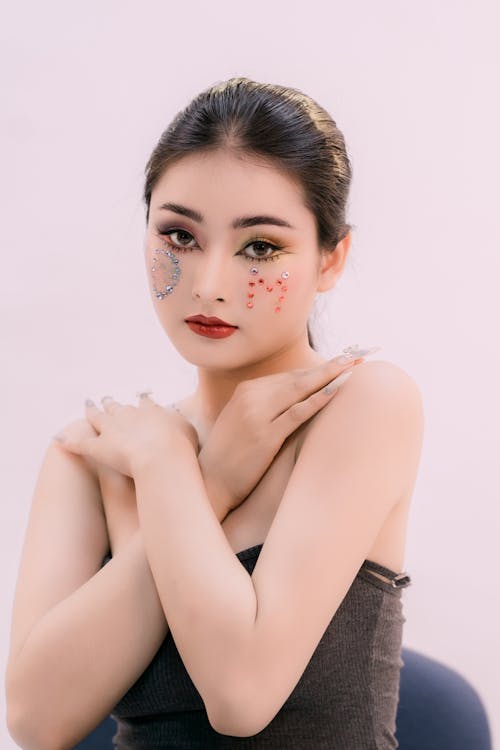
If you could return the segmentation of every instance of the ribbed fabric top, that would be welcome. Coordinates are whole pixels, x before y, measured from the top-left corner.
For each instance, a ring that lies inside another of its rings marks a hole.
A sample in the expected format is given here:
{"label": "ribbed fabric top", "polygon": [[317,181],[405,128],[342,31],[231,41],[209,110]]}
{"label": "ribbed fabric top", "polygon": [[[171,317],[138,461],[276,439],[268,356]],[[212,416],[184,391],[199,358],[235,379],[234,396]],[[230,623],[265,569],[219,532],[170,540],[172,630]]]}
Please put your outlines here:
{"label": "ribbed fabric top", "polygon": [[[268,725],[258,733],[249,737],[235,737],[218,733],[210,725],[202,699],[185,668],[170,631],[146,669],[113,709],[111,715],[118,723],[113,739],[116,750],[199,750],[245,748],[288,750],[391,750],[399,746],[394,734],[399,693],[403,623],[402,590],[412,582],[408,574],[399,574],[371,560],[365,560],[341,604],[325,631],[305,670],[286,702]],[[263,545],[258,544],[235,554],[251,575]],[[373,572],[384,575],[388,580],[379,579]]]}

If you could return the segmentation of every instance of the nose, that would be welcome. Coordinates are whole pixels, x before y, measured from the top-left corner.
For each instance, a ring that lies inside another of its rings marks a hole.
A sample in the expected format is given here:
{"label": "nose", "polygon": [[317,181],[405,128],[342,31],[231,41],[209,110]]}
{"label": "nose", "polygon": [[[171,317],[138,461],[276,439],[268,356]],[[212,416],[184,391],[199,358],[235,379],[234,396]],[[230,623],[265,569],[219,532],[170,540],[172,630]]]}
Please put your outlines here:
{"label": "nose", "polygon": [[227,285],[231,283],[229,279],[229,266],[230,260],[227,253],[222,248],[218,251],[208,252],[204,254],[202,259],[199,255],[193,280],[193,299],[210,301],[215,300],[222,301],[228,297],[228,290]]}

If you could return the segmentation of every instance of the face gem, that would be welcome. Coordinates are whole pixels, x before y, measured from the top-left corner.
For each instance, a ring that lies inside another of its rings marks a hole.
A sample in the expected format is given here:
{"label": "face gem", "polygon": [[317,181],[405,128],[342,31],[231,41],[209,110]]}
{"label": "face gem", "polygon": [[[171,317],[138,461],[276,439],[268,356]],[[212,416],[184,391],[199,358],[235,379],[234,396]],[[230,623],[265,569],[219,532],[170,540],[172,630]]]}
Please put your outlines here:
{"label": "face gem", "polygon": [[[156,298],[161,300],[166,296],[172,293],[175,285],[177,284],[181,274],[179,265],[179,260],[170,249],[159,248],[152,251],[158,254],[154,259],[151,270],[156,276],[157,272],[161,272],[160,290],[159,291],[154,280],[153,284],[153,291]],[[160,254],[166,255],[168,261],[162,258]]]}

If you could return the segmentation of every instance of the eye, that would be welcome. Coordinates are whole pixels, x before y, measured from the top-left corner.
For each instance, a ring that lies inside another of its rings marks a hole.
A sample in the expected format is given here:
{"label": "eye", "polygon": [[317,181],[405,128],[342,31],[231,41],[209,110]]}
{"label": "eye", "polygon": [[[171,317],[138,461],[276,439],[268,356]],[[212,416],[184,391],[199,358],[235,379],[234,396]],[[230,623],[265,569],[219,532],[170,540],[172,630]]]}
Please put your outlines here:
{"label": "eye", "polygon": [[253,245],[261,246],[260,250],[264,245],[266,250],[270,249],[274,252],[265,256],[265,257],[257,255],[244,255],[248,260],[255,261],[273,261],[277,259],[280,255],[277,251],[281,250],[281,247],[263,240],[256,238],[246,245],[244,249],[245,250]]}
{"label": "eye", "polygon": [[[179,235],[190,238],[188,242],[195,239],[190,233],[185,230],[176,228],[162,230],[158,229],[157,234],[162,237],[170,237],[176,234]],[[186,250],[192,249],[192,246],[183,245],[183,244],[178,245],[174,242],[170,242],[167,240],[167,244],[176,249],[181,251]],[[180,239],[181,244],[182,243],[182,239]]]}

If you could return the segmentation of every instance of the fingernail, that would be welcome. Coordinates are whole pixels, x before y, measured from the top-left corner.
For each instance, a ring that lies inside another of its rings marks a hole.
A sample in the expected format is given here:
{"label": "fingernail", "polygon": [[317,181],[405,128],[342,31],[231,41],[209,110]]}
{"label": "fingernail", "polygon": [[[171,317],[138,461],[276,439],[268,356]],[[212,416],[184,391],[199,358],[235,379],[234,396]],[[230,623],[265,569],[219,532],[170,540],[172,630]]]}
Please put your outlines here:
{"label": "fingernail", "polygon": [[340,364],[348,363],[358,358],[362,358],[370,355],[380,350],[381,348],[380,346],[376,346],[368,348],[361,348],[356,344],[351,346],[350,346],[343,349],[343,354],[333,359]]}
{"label": "fingernail", "polygon": [[85,406],[90,407],[94,406],[95,404],[93,400],[89,398],[86,398],[85,401]]}
{"label": "fingernail", "polygon": [[338,376],[325,386],[323,390],[326,394],[330,394],[335,390],[351,376],[353,369],[344,372]]}
{"label": "fingernail", "polygon": [[66,437],[65,436],[61,434],[57,434],[52,436],[54,440],[58,441],[58,442],[62,443],[66,441]]}

